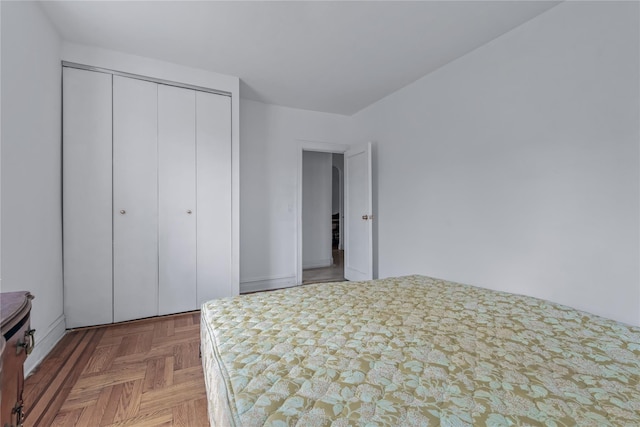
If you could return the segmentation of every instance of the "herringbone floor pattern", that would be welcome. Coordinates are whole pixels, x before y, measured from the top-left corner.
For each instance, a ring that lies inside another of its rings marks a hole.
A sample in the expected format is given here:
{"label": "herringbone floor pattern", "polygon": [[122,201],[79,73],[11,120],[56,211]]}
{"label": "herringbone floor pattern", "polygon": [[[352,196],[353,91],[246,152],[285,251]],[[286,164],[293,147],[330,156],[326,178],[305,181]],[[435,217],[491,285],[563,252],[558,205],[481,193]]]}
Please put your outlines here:
{"label": "herringbone floor pattern", "polygon": [[66,335],[30,377],[25,382],[25,406],[28,410],[24,426],[207,426],[207,405],[199,349],[199,312],[194,312],[96,328],[72,331]]}

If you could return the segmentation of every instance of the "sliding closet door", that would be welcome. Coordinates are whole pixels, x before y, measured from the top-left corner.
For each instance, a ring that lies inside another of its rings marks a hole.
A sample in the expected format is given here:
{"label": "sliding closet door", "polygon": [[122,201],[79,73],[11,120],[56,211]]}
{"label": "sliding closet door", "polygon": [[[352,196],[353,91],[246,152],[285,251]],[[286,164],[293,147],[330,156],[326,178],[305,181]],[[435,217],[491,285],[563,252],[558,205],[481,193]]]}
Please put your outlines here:
{"label": "sliding closet door", "polygon": [[197,110],[196,130],[197,142],[197,204],[198,208],[197,225],[197,300],[198,306],[211,299],[232,296],[231,281],[231,112],[231,97],[202,92],[197,92],[196,98]]}
{"label": "sliding closet door", "polygon": [[64,67],[63,72],[63,183],[64,305],[67,327],[71,328],[112,322],[112,165],[111,161],[112,139],[112,75]]}
{"label": "sliding closet door", "polygon": [[157,84],[129,78],[113,76],[113,260],[113,290],[114,304],[113,309],[115,322],[158,315],[158,224],[157,121]]}
{"label": "sliding closet door", "polygon": [[159,314],[174,313],[196,309],[196,194],[195,91],[163,85],[158,85],[158,134],[159,186]]}

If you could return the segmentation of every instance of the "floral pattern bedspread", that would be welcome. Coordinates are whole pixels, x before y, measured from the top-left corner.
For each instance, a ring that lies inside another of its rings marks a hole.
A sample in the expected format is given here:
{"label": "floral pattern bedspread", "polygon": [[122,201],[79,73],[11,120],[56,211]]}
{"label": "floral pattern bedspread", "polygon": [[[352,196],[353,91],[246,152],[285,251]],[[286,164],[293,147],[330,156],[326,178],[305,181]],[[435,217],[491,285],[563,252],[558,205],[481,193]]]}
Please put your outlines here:
{"label": "floral pattern bedspread", "polygon": [[543,300],[498,292],[421,276],[410,276],[363,282],[318,284],[210,301],[203,305],[201,331],[206,381],[210,400],[210,419],[221,427],[234,426],[499,426],[522,425],[566,426],[640,426],[640,329]]}

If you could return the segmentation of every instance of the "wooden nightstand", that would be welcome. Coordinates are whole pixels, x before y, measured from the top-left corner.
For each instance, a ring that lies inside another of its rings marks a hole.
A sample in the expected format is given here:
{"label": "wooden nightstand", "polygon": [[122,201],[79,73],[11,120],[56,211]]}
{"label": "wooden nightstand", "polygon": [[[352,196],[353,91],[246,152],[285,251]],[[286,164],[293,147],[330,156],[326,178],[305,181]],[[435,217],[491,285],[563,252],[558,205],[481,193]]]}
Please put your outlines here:
{"label": "wooden nightstand", "polygon": [[21,426],[24,418],[23,397],[24,374],[23,365],[26,358],[31,352],[35,343],[34,338],[34,330],[30,328],[30,319],[31,301],[34,297],[28,292],[22,291],[18,292],[0,293],[0,312],[2,337],[6,342],[2,351],[2,361],[0,365],[1,398],[0,426]]}

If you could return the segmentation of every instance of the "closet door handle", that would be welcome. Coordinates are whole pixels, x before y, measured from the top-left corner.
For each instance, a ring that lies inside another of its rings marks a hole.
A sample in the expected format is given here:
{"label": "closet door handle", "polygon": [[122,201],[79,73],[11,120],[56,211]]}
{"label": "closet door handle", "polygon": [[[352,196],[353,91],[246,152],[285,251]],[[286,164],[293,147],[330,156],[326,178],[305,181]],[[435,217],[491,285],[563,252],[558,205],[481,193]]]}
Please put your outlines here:
{"label": "closet door handle", "polygon": [[191,213],[192,215],[192,210],[187,210],[186,213],[190,215]]}
{"label": "closet door handle", "polygon": [[125,210],[121,210],[118,212],[122,215],[126,214],[126,211]]}

